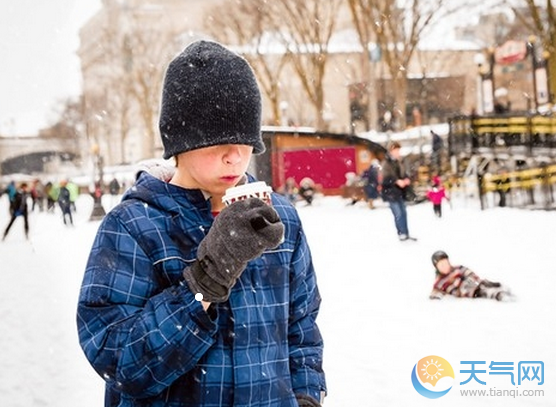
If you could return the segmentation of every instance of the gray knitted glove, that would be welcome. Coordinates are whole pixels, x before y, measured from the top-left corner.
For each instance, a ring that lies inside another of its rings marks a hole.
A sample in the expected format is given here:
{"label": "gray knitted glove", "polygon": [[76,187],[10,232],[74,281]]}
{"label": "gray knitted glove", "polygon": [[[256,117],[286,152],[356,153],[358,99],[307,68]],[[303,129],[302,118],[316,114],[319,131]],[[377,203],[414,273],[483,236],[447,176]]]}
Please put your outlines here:
{"label": "gray knitted glove", "polygon": [[201,293],[206,302],[222,302],[227,300],[230,291],[245,268],[248,261],[258,257],[267,249],[277,247],[282,241],[284,234],[284,226],[275,210],[258,198],[251,198],[246,200],[235,202],[222,210],[215,220],[207,235],[201,242],[198,249],[197,260],[193,265],[184,270],[184,277],[189,287],[195,294]]}
{"label": "gray knitted glove", "polygon": [[321,404],[311,397],[307,395],[301,394],[296,394],[296,397],[299,407],[321,407]]}

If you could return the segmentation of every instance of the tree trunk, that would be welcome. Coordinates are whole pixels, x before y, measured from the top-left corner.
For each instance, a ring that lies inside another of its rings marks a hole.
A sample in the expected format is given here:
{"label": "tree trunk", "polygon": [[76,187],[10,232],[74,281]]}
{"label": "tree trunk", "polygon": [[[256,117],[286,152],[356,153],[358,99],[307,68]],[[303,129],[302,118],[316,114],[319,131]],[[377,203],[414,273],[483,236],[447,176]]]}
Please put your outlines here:
{"label": "tree trunk", "polygon": [[406,118],[407,84],[407,80],[406,76],[401,74],[394,78],[395,86],[394,84],[395,95],[394,116],[396,120],[397,128],[399,130],[405,129],[406,125]]}

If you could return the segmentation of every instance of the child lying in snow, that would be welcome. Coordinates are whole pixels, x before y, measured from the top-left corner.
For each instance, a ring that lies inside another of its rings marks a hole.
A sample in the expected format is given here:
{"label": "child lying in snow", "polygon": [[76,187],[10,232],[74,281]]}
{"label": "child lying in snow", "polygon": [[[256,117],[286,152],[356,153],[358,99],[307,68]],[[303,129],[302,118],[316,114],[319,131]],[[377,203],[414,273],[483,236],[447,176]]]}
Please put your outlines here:
{"label": "child lying in snow", "polygon": [[512,295],[507,288],[503,287],[499,282],[494,282],[481,278],[467,267],[460,265],[454,266],[450,263],[448,255],[443,251],[436,251],[432,256],[432,262],[435,268],[436,275],[432,291],[429,297],[431,299],[441,299],[446,295],[451,295],[456,297],[475,298],[488,298],[495,299],[499,301],[507,301],[513,299]]}

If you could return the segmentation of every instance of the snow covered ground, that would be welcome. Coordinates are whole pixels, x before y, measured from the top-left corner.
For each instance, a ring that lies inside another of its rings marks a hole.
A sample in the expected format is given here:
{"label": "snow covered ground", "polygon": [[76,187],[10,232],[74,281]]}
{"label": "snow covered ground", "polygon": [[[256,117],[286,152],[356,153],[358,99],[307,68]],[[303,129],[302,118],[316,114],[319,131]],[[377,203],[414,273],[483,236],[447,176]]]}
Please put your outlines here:
{"label": "snow covered ground", "polygon": [[[349,207],[342,198],[329,197],[318,199],[312,207],[298,206],[311,245],[323,300],[319,321],[325,341],[325,362],[329,391],[325,404],[329,407],[362,406],[556,406],[556,324],[554,313],[556,306],[556,251],[554,247],[556,212],[530,211],[502,208],[480,211],[476,202],[454,199],[452,210],[446,205],[443,219],[434,218],[432,208],[426,203],[408,208],[410,231],[420,239],[416,242],[399,242],[396,237],[391,213],[385,205],[371,211],[361,203]],[[65,227],[59,214],[35,213],[31,215],[31,244],[23,239],[22,220],[17,221],[6,241],[0,244],[0,406],[98,407],[103,405],[103,383],[89,365],[79,348],[75,323],[75,311],[78,292],[87,255],[98,224],[88,220],[92,202],[84,195],[78,202],[75,228]],[[517,302],[501,303],[490,300],[452,300],[432,301],[428,299],[433,277],[430,255],[437,249],[447,250],[453,263],[463,263],[482,276],[505,283],[517,296]],[[456,375],[453,389],[441,399],[429,400],[416,392],[411,381],[411,372],[417,361],[428,355],[439,355],[451,364]],[[544,361],[544,384],[539,386],[536,380],[517,386],[518,364],[522,361]],[[544,396],[526,397],[499,396],[463,397],[460,390],[491,389],[502,391],[544,390]],[[470,368],[461,361],[484,361],[485,372],[476,376],[487,383],[483,387],[475,381],[460,386],[471,374],[459,372]],[[514,386],[508,374],[490,375],[489,364],[493,362],[513,362]],[[8,222],[6,196],[0,198],[0,229]]]}

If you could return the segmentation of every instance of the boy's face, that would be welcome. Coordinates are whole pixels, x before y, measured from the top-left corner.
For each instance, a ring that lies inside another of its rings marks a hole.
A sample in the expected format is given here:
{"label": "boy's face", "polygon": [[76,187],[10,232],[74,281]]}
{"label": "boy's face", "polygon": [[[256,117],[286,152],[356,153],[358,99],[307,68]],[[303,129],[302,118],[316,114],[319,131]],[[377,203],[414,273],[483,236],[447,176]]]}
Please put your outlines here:
{"label": "boy's face", "polygon": [[226,189],[235,186],[240,180],[246,171],[252,155],[253,147],[246,145],[227,144],[208,147],[181,153],[178,158],[178,170],[180,174],[179,184],[187,188],[195,188],[203,190],[209,194],[214,198],[213,205],[225,194]]}
{"label": "boy's face", "polygon": [[451,265],[449,261],[449,259],[445,258],[440,260],[436,263],[436,268],[440,274],[441,274],[445,275],[449,273],[451,269]]}

